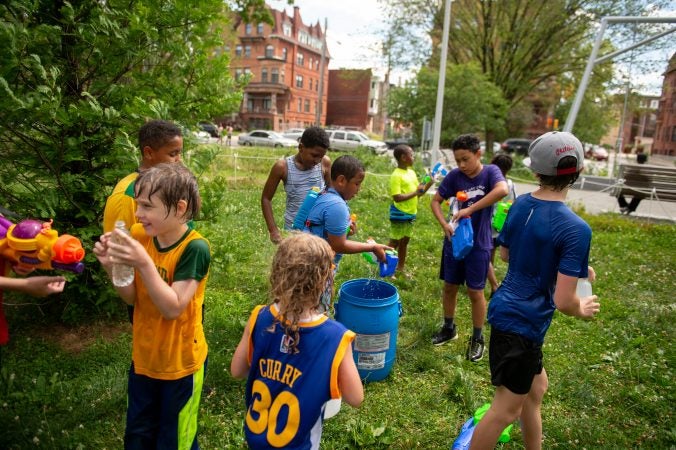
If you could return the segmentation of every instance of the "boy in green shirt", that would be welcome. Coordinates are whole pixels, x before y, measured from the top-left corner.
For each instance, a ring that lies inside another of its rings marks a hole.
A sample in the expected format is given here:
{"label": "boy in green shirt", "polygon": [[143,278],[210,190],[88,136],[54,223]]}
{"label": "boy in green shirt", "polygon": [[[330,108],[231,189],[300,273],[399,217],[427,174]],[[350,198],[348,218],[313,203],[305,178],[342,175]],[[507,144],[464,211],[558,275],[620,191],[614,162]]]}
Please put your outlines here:
{"label": "boy in green shirt", "polygon": [[410,278],[405,271],[405,266],[407,254],[407,246],[412,235],[413,223],[416,218],[418,206],[418,197],[424,194],[433,184],[433,180],[429,180],[426,184],[420,183],[415,172],[412,168],[414,160],[414,153],[409,145],[401,144],[394,148],[394,156],[399,166],[391,173],[389,192],[393,202],[390,206],[390,220],[391,226],[389,246],[398,251],[398,258],[397,273],[404,278]]}

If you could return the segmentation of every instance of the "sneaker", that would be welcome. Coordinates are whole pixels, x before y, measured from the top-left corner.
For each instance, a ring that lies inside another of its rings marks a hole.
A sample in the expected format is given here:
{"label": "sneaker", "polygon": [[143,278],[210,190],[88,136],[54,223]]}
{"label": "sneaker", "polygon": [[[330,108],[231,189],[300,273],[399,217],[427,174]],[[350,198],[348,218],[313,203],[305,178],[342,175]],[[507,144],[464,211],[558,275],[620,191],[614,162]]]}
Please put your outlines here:
{"label": "sneaker", "polygon": [[432,341],[433,345],[437,346],[445,343],[449,341],[457,339],[458,336],[455,324],[452,328],[442,327],[438,333],[433,336]]}
{"label": "sneaker", "polygon": [[473,362],[477,362],[483,358],[485,345],[484,344],[484,340],[483,336],[477,339],[470,338],[467,349],[466,356],[467,360],[469,360]]}

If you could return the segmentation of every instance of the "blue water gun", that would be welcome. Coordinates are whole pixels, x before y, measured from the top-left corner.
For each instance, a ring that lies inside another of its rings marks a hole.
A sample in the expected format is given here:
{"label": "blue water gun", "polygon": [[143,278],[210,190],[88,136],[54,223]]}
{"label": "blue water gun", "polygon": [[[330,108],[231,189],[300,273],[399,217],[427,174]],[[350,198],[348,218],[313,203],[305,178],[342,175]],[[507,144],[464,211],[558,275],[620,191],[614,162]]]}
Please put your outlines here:
{"label": "blue water gun", "polygon": [[[468,419],[463,425],[458,436],[453,443],[451,450],[468,450],[470,447],[472,437],[476,426],[483,417],[490,407],[490,403],[486,403],[476,410],[473,416]],[[511,424],[505,428],[498,439],[499,442],[504,443],[509,442],[510,438],[510,434],[513,424]]]}

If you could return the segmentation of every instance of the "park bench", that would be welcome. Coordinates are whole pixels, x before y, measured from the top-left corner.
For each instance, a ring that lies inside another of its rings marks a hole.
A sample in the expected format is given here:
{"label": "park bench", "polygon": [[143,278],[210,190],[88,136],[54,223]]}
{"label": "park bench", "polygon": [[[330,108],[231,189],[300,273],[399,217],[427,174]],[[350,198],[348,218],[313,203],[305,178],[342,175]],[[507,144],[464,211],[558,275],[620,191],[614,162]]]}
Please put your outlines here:
{"label": "park bench", "polygon": [[612,193],[616,197],[622,195],[639,196],[653,200],[666,201],[676,201],[676,167],[672,167],[642,164],[620,164],[617,179],[617,183]]}

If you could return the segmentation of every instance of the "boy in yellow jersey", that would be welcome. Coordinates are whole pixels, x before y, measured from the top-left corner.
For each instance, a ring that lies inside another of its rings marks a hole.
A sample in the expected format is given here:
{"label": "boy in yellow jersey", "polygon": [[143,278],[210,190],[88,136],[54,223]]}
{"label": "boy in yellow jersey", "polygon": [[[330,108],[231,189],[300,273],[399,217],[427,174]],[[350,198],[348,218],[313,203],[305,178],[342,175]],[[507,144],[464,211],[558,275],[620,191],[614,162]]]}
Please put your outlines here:
{"label": "boy in yellow jersey", "polygon": [[397,274],[405,278],[411,278],[405,270],[407,254],[407,247],[413,232],[413,225],[417,215],[418,205],[418,198],[423,195],[434,184],[431,179],[425,183],[420,183],[415,172],[412,168],[414,160],[414,154],[411,147],[401,143],[394,148],[393,155],[397,162],[397,167],[392,173],[390,178],[389,193],[392,199],[390,207],[390,240],[388,245],[398,251]]}
{"label": "boy in yellow jersey", "polygon": [[[132,362],[129,374],[127,422],[124,440],[126,449],[168,448],[197,449],[197,415],[207,361],[207,346],[202,324],[204,295],[210,262],[210,244],[187,223],[198,214],[201,203],[196,178],[183,164],[163,163],[141,172],[135,182],[136,218],[139,222],[131,227],[131,237],[118,230],[104,234],[94,248],[94,252],[110,277],[114,263],[123,263],[135,268],[135,280],[127,287],[114,287],[123,300],[134,308]],[[121,244],[111,241],[112,232]]]}
{"label": "boy in yellow jersey", "polygon": [[134,183],[140,172],[160,163],[180,162],[183,148],[183,139],[181,129],[172,122],[161,120],[151,120],[140,128],[138,137],[141,154],[141,163],[138,170],[128,175],[118,182],[106,202],[103,220],[103,233],[114,230],[116,220],[123,220],[128,228],[137,222],[135,216],[136,204],[134,198]]}

